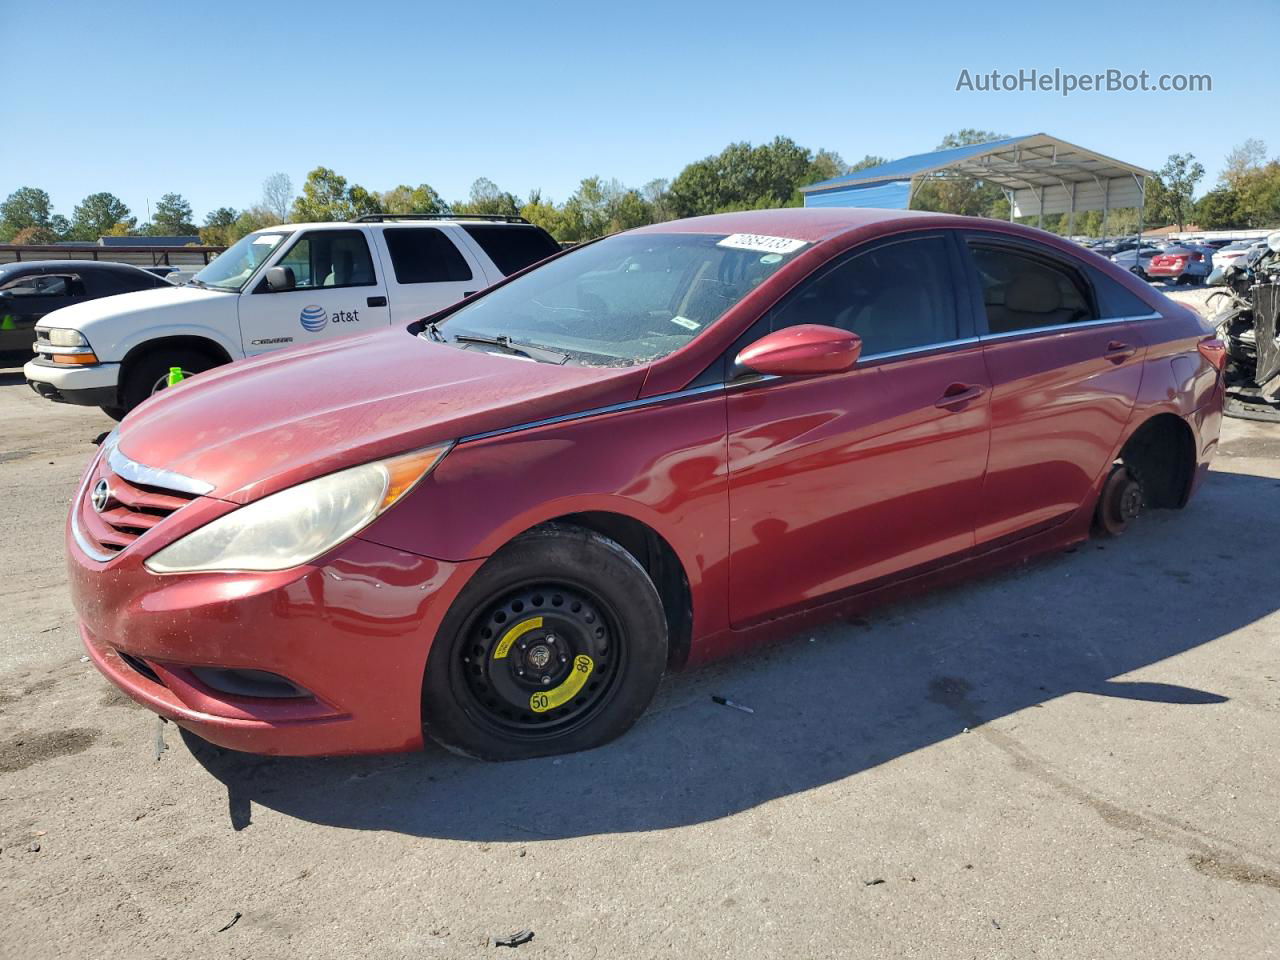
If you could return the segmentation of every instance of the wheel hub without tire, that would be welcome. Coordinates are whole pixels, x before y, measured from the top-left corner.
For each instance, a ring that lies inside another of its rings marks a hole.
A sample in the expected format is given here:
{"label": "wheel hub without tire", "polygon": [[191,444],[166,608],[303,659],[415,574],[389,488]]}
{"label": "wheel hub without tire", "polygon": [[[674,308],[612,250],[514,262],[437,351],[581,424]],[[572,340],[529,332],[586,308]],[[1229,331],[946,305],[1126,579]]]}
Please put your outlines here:
{"label": "wheel hub without tire", "polygon": [[511,593],[483,611],[474,623],[460,654],[465,686],[473,705],[487,721],[508,731],[532,734],[557,732],[590,716],[611,693],[619,659],[617,629],[602,605],[579,590],[549,583]]}

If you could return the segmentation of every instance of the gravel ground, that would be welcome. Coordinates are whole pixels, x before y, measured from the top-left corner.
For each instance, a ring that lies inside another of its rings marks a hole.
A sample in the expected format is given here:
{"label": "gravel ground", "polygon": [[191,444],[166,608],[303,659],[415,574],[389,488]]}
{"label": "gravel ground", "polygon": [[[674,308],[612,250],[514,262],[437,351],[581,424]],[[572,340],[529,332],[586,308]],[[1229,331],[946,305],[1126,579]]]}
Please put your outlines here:
{"label": "gravel ground", "polygon": [[[505,956],[488,939],[528,927],[536,936],[517,951],[527,957],[1063,957],[1280,957],[1280,832],[1276,828],[1280,726],[1280,594],[1266,572],[1280,538],[1280,430],[1229,420],[1213,476],[1187,511],[1151,515],[1127,535],[799,637],[757,656],[666,680],[655,706],[628,737],[592,753],[520,764],[484,765],[429,750],[417,755],[333,760],[272,760],[217,751],[166,727],[167,750],[155,760],[155,718],[110,688],[81,657],[63,581],[61,528],[75,480],[107,418],[38,400],[12,371],[0,374],[0,604],[0,912],[0,956],[25,958],[330,956],[392,958]],[[754,707],[751,715],[712,704],[713,692]]]}

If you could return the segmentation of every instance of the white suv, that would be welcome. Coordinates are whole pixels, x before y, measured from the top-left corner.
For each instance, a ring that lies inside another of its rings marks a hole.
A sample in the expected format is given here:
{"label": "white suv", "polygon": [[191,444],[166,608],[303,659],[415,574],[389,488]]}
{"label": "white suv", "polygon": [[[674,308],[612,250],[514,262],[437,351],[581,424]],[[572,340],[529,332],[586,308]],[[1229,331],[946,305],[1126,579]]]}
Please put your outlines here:
{"label": "white suv", "polygon": [[286,347],[413,321],[431,314],[559,251],[557,242],[543,230],[518,217],[468,217],[372,215],[354,221],[282,225],[251,233],[226,250],[185,285],[113,296],[54,310],[36,325],[35,358],[24,366],[24,375],[35,392],[55,401],[98,406],[117,419],[167,383],[175,367],[183,377],[238,359]]}

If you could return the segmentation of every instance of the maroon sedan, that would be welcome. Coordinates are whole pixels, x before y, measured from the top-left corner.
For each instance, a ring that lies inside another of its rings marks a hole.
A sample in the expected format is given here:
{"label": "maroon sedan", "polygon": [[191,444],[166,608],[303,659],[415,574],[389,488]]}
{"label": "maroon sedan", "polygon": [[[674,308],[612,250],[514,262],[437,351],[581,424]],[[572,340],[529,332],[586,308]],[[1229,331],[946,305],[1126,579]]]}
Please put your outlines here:
{"label": "maroon sedan", "polygon": [[1223,349],[1199,317],[1103,259],[1045,233],[990,220],[871,210],[806,209],[726,214],[646,227],[574,249],[414,326],[235,363],[158,394],[126,419],[89,468],[68,519],[69,572],[83,638],[97,666],[134,699],[211,741],[237,749],[289,755],[414,749],[426,735],[467,754],[500,760],[592,748],[624,732],[646,708],[664,670],[721,656],[902,592],[1123,529],[1144,507],[1181,508],[1206,472],[1221,425]]}

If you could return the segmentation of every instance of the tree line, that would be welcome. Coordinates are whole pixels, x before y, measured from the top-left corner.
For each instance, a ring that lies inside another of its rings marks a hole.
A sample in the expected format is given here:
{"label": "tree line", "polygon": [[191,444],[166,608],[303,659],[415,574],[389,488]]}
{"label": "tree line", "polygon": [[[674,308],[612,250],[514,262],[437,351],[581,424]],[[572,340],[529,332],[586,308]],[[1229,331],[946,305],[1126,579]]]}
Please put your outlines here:
{"label": "tree line", "polygon": [[[686,165],[674,179],[654,179],[639,189],[596,176],[585,178],[568,198],[558,203],[537,190],[521,198],[482,176],[474,182],[466,199],[447,201],[427,183],[403,184],[382,191],[370,190],[321,165],[310,172],[296,195],[288,175],[276,173],[265,179],[259,201],[245,208],[218,207],[197,226],[191,206],[178,192],[164,193],[144,224],[117,196],[105,191],[85,197],[68,218],[54,211],[47,191],[21,186],[0,203],[0,242],[36,244],[69,241],[95,242],[99,236],[199,236],[203,244],[226,246],[253,230],[286,222],[347,220],[366,214],[490,214],[525,217],[563,242],[579,241],[651,223],[708,213],[802,205],[801,187],[883,163],[885,158],[869,155],[851,165],[830,149],[811,150],[781,135],[764,144],[732,143],[718,153]],[[1206,171],[1191,154],[1173,154],[1148,186],[1142,219],[1146,228],[1193,223],[1204,229],[1280,226],[1280,157],[1268,160],[1264,142],[1252,138],[1232,151],[1217,185],[1196,202],[1193,196]],[[917,188],[911,208],[1008,219],[1008,197],[997,185],[966,179],[929,179]],[[1067,214],[1044,216],[1045,229],[1086,235],[1121,234],[1138,229],[1137,208],[1111,210],[1104,225],[1101,211],[1077,213],[1073,225]],[[997,132],[968,128],[946,135],[935,150],[1004,138]]]}

